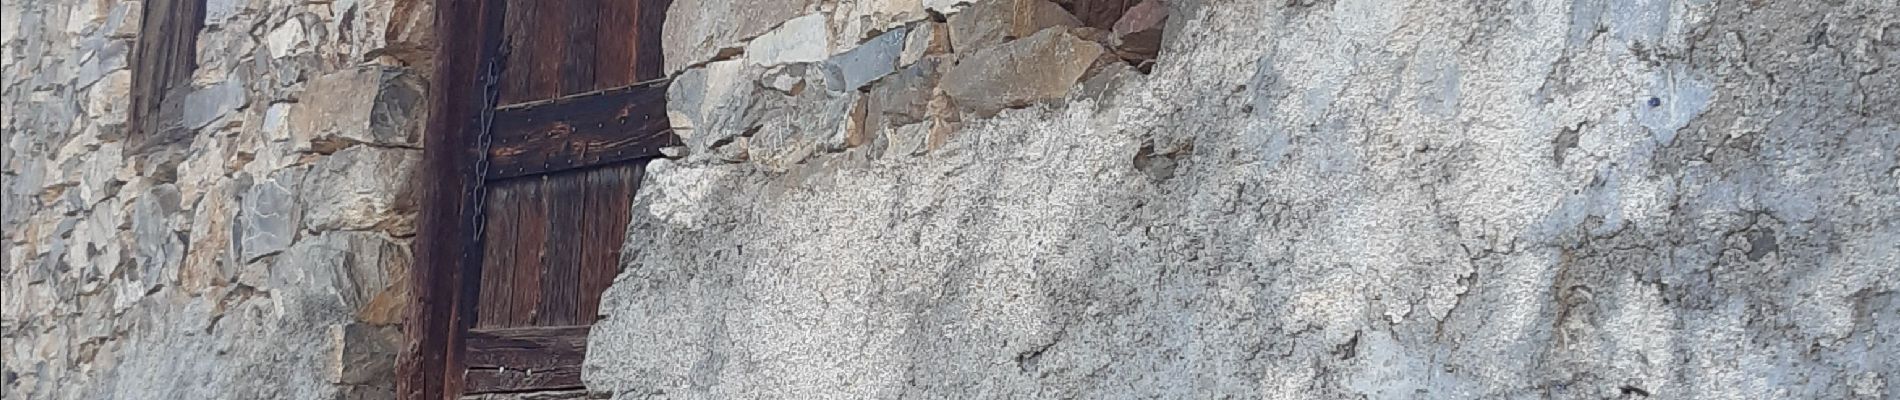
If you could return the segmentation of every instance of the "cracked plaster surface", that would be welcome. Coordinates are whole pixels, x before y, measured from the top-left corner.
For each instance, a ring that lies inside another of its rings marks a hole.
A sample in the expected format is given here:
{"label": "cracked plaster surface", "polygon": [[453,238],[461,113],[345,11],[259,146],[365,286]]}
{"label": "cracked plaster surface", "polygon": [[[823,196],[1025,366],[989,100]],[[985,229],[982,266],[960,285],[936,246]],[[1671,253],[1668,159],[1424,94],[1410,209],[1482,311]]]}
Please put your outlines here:
{"label": "cracked plaster surface", "polygon": [[917,157],[828,152],[784,170],[713,161],[655,161],[636,202],[624,271],[607,293],[584,373],[590,387],[623,398],[1839,398],[1884,399],[1900,393],[1900,87],[1900,3],[1872,0],[1830,2],[1666,1],[1189,1],[1174,2],[1165,49],[1152,75],[1130,77],[1105,97],[1007,111],[991,119],[968,120],[943,147]]}

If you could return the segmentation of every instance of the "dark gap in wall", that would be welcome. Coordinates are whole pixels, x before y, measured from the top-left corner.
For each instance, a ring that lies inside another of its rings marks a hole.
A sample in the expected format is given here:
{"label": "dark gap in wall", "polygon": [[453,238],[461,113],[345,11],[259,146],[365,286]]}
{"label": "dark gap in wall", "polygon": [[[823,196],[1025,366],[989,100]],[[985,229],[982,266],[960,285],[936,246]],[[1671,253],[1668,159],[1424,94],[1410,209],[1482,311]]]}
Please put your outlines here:
{"label": "dark gap in wall", "polygon": [[130,68],[133,73],[128,124],[127,149],[134,153],[142,153],[156,147],[190,137],[189,131],[179,124],[185,96],[189,91],[191,77],[196,68],[196,40],[204,24],[206,0],[148,0],[143,8],[139,35]]}

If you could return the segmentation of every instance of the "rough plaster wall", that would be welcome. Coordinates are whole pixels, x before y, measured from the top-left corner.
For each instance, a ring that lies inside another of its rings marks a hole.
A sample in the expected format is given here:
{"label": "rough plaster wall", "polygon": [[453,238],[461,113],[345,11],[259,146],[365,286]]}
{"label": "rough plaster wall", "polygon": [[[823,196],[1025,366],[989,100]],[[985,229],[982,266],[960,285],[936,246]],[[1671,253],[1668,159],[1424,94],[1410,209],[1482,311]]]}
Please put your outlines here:
{"label": "rough plaster wall", "polygon": [[[697,155],[718,150],[694,144],[682,161],[654,161],[630,226],[627,268],[608,292],[587,358],[589,387],[623,398],[1823,398],[1889,399],[1900,395],[1900,92],[1900,3],[1883,0],[1833,1],[1233,1],[1173,0],[1165,49],[1151,76],[1129,76],[1109,94],[967,120],[942,147],[918,156],[835,146],[789,164]],[[751,142],[829,115],[765,113]],[[687,99],[733,115],[800,104],[732,102]],[[862,6],[821,4],[812,9],[849,22]],[[805,3],[786,0],[731,0],[762,8]],[[684,72],[716,74],[717,63]]]}
{"label": "rough plaster wall", "polygon": [[4,145],[0,150],[0,218],[5,222],[0,259],[0,397],[12,399],[387,399],[402,309],[414,207],[408,174],[419,159],[418,139],[426,88],[415,70],[430,22],[427,2],[400,0],[209,0],[197,48],[199,64],[179,115],[164,123],[186,128],[181,142],[136,151],[128,145],[129,59],[138,34],[142,1],[44,0],[0,2],[0,100],[4,100]]}

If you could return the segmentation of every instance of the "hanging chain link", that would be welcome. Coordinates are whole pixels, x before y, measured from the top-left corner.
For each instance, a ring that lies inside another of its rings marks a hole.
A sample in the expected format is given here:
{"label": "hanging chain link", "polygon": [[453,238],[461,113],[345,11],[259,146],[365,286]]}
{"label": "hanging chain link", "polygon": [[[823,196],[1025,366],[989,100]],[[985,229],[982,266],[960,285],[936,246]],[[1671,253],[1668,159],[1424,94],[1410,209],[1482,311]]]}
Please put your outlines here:
{"label": "hanging chain link", "polygon": [[504,61],[509,55],[511,47],[504,43],[495,56],[488,59],[481,80],[483,91],[482,107],[478,122],[479,126],[476,141],[476,151],[474,166],[474,180],[470,185],[471,207],[470,212],[471,236],[465,249],[464,259],[470,264],[474,263],[482,250],[480,245],[485,234],[485,218],[488,193],[486,189],[490,164],[489,156],[493,140],[492,131],[499,94],[499,81],[502,71],[505,66]]}

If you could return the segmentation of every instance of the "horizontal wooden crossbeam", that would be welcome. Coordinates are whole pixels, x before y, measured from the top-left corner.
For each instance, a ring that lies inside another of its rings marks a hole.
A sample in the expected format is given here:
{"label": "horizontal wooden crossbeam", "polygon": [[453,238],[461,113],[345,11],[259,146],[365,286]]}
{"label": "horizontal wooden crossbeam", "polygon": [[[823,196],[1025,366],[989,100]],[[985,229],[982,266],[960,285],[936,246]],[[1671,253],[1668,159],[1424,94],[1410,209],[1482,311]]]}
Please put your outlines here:
{"label": "horizontal wooden crossbeam", "polygon": [[467,334],[465,360],[468,368],[465,387],[468,394],[582,388],[580,373],[585,354],[589,326],[561,326],[557,327],[531,327],[469,330]]}
{"label": "horizontal wooden crossbeam", "polygon": [[641,83],[619,88],[579,94],[552,100],[511,105],[499,108],[495,112],[488,176],[491,180],[548,173],[618,162],[660,156],[660,148],[679,145],[679,139],[672,134],[666,114],[666,93],[668,80]]}

